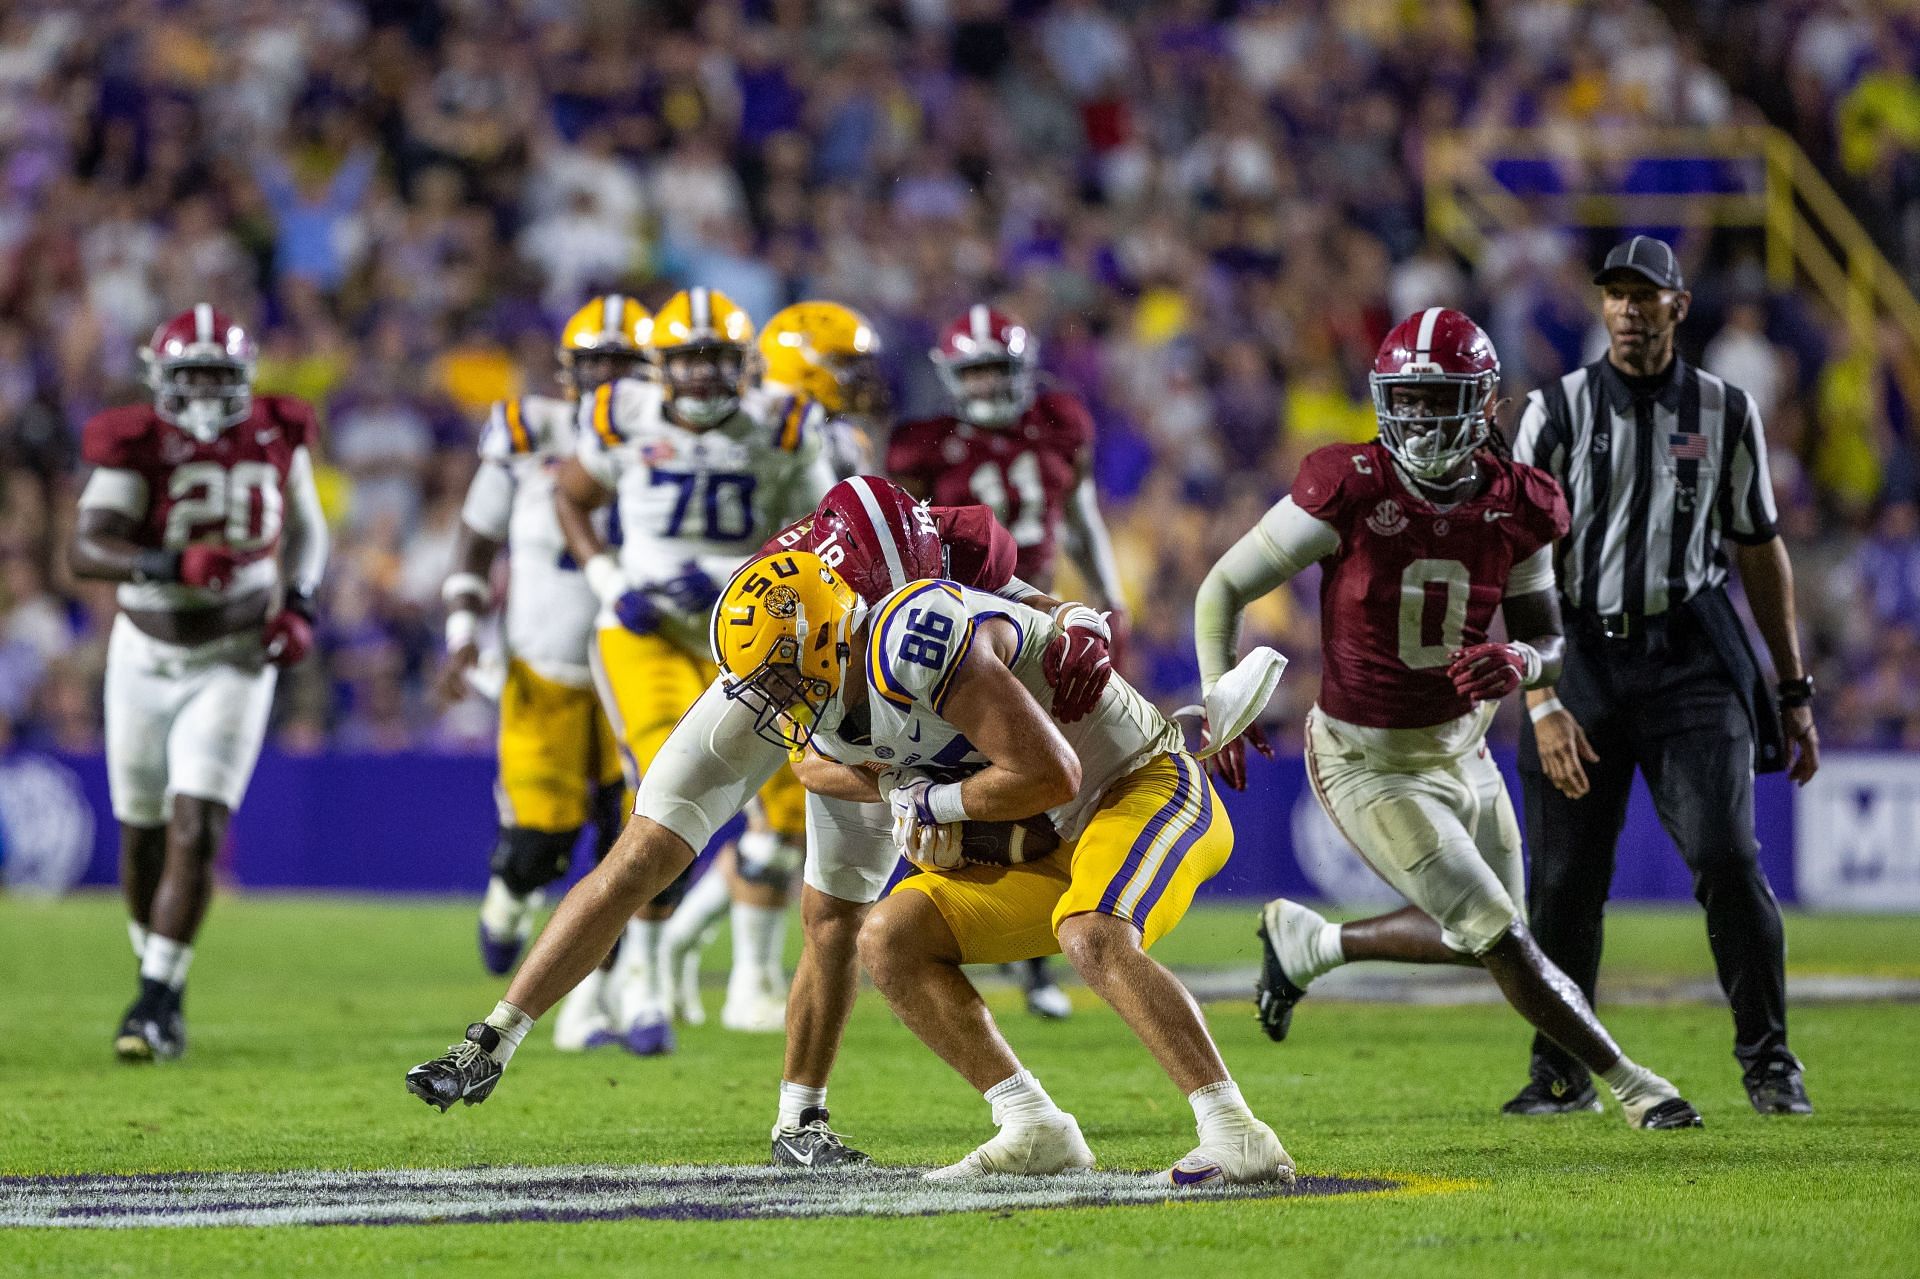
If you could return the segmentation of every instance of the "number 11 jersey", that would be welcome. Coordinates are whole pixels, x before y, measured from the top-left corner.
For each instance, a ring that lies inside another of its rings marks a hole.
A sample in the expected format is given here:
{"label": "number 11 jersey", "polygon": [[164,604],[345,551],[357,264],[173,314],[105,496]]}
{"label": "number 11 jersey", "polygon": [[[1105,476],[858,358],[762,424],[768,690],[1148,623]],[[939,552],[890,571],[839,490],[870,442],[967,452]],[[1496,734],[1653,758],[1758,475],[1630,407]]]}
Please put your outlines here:
{"label": "number 11 jersey", "polygon": [[1423,729],[1463,718],[1474,709],[1454,688],[1446,669],[1452,652],[1484,641],[1516,567],[1567,532],[1569,512],[1559,484],[1543,471],[1483,452],[1477,461],[1486,480],[1478,496],[1448,508],[1436,507],[1403,481],[1386,449],[1377,442],[1322,447],[1304,458],[1291,492],[1294,504],[1338,533],[1339,547],[1321,559],[1322,710],[1347,724],[1383,729]]}

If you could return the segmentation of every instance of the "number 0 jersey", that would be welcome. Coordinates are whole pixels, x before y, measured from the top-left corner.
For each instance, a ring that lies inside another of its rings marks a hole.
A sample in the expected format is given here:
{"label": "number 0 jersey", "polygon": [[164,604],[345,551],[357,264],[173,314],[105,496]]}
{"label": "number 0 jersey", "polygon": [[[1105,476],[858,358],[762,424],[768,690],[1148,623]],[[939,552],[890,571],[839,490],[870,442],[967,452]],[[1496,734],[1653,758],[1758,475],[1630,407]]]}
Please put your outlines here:
{"label": "number 0 jersey", "polygon": [[[812,510],[835,480],[815,436],[806,429],[804,408],[769,421],[745,406],[705,432],[686,429],[668,419],[661,385],[638,379],[624,379],[598,388],[579,408],[577,456],[588,473],[614,494],[621,539],[620,561],[628,581],[639,588],[680,577],[689,559],[721,583],[778,529]],[[672,618],[674,640],[690,652],[705,654],[707,617]]]}
{"label": "number 0 jersey", "polygon": [[495,404],[480,439],[481,468],[470,487],[462,515],[469,527],[491,539],[505,542],[509,552],[509,583],[503,623],[507,651],[546,678],[580,689],[591,685],[587,654],[599,605],[567,549],[555,512],[553,466],[574,451],[574,404],[554,397],[528,396]]}
{"label": "number 0 jersey", "polygon": [[[1339,543],[1322,557],[1321,612],[1324,669],[1319,702],[1326,713],[1349,724],[1378,729],[1418,729],[1463,719],[1474,707],[1456,692],[1445,670],[1454,650],[1486,641],[1495,611],[1510,589],[1515,569],[1565,533],[1570,519],[1563,494],[1553,478],[1532,467],[1482,454],[1478,463],[1488,479],[1477,497],[1442,510],[1402,482],[1385,447],[1372,443],[1318,448],[1303,461],[1290,496],[1299,509],[1330,528]],[[1529,590],[1550,589],[1550,582],[1528,584]]]}
{"label": "number 0 jersey", "polygon": [[[1051,617],[1027,606],[947,581],[916,582],[884,598],[872,612],[864,653],[855,653],[860,671],[849,670],[848,677],[866,679],[865,725],[843,718],[832,731],[815,736],[815,749],[843,763],[911,767],[955,780],[990,762],[941,714],[957,673],[971,648],[978,624],[996,617],[1011,622],[1019,636],[1018,651],[1009,668],[1043,708],[1051,708],[1053,692],[1043,673],[1043,653],[1057,632]],[[1078,796],[1047,814],[1065,839],[1078,837],[1107,789],[1156,755],[1183,749],[1182,735],[1142,696],[1116,674],[1093,712],[1074,724],[1059,727],[1081,763],[1083,780]]]}

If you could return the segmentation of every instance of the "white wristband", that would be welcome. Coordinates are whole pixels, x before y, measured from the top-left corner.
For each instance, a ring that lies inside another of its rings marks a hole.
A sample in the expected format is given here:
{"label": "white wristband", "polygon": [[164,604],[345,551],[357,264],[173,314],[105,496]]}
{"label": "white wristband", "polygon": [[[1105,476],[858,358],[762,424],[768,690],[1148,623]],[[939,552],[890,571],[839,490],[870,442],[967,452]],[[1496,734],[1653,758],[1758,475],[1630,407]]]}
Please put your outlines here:
{"label": "white wristband", "polygon": [[603,604],[610,606],[629,589],[627,581],[618,559],[612,552],[602,551],[589,559],[583,567],[583,575],[589,587]]}
{"label": "white wristband", "polygon": [[1530,645],[1523,642],[1514,641],[1508,646],[1522,658],[1522,688],[1535,688],[1540,682],[1543,666],[1541,655]]}
{"label": "white wristband", "polygon": [[474,642],[477,634],[479,619],[476,613],[468,609],[460,609],[448,614],[445,624],[445,645],[449,653],[455,652]]}
{"label": "white wristband", "polygon": [[1530,721],[1536,724],[1548,716],[1560,712],[1566,709],[1556,695],[1530,707],[1529,712]]}
{"label": "white wristband", "polygon": [[1057,606],[1054,615],[1055,624],[1063,631],[1077,626],[1094,631],[1104,639],[1111,641],[1111,634],[1106,615],[1081,603],[1071,602]]}
{"label": "white wristband", "polygon": [[457,607],[461,598],[471,596],[484,602],[490,597],[490,588],[487,580],[478,574],[469,572],[458,572],[449,576],[443,584],[441,591],[441,600],[450,608]]}
{"label": "white wristband", "polygon": [[943,825],[967,820],[967,814],[961,796],[961,783],[939,783],[929,788],[926,794],[926,807],[937,823]]}

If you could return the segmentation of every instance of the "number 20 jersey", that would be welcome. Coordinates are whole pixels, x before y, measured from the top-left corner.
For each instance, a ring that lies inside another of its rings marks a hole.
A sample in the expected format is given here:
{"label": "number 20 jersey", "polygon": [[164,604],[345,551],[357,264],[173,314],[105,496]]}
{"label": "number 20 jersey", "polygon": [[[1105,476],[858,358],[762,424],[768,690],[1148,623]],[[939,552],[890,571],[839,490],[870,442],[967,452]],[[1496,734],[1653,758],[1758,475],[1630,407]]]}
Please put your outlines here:
{"label": "number 20 jersey", "polygon": [[[1053,692],[1043,673],[1043,656],[1057,629],[1049,616],[1025,605],[948,581],[922,581],[893,592],[874,608],[864,651],[856,654],[847,677],[866,679],[868,730],[864,740],[855,740],[846,721],[814,740],[816,750],[843,763],[912,767],[941,778],[958,779],[990,762],[943,716],[948,694],[975,640],[977,625],[996,616],[1012,623],[1018,634],[1018,649],[1009,669],[1043,708],[1051,708]],[[1082,785],[1076,798],[1047,813],[1064,839],[1076,838],[1086,826],[1107,788],[1159,754],[1184,749],[1180,731],[1124,680],[1115,675],[1093,711],[1074,724],[1058,726],[1082,765]]]}
{"label": "number 20 jersey", "polygon": [[1543,471],[1482,452],[1478,461],[1487,483],[1475,498],[1442,511],[1417,494],[1400,477],[1387,450],[1376,442],[1322,447],[1305,457],[1290,494],[1300,509],[1332,526],[1339,536],[1339,549],[1321,561],[1322,709],[1340,721],[1372,728],[1423,728],[1458,719],[1474,709],[1454,688],[1446,670],[1452,651],[1484,642],[1514,567],[1567,532],[1570,516],[1558,483]]}

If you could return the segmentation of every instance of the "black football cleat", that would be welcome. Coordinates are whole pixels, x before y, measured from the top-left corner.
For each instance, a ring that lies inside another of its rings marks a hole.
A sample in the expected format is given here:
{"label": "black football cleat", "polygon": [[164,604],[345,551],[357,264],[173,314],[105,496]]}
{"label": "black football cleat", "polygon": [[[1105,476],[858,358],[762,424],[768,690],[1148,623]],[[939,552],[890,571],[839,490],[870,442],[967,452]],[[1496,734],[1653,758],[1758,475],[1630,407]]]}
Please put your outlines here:
{"label": "black football cleat", "polygon": [[503,1068],[492,1054],[500,1042],[499,1031],[483,1022],[470,1025],[462,1041],[452,1046],[443,1055],[408,1070],[405,1080],[408,1091],[444,1113],[457,1101],[470,1106],[486,1101],[498,1083]]}
{"label": "black football cleat", "polygon": [[847,1146],[842,1137],[830,1129],[828,1110],[820,1107],[807,1107],[801,1113],[799,1125],[795,1129],[778,1128],[772,1134],[771,1163],[776,1166],[812,1169],[859,1167],[869,1164],[871,1159],[866,1153]]}
{"label": "black football cleat", "polygon": [[1683,1098],[1677,1096],[1661,1102],[1640,1115],[1635,1126],[1644,1130],[1665,1130],[1704,1127],[1703,1119],[1695,1108]]}
{"label": "black football cleat", "polygon": [[1746,1073],[1743,1080],[1754,1111],[1764,1115],[1807,1115],[1813,1113],[1813,1107],[1807,1095],[1801,1067],[1796,1059],[1770,1061]]}
{"label": "black football cleat", "polygon": [[157,981],[143,978],[141,994],[127,1011],[114,1040],[114,1050],[118,1059],[129,1064],[140,1064],[177,1059],[185,1050],[185,1035],[178,994]]}
{"label": "black football cleat", "polygon": [[1281,963],[1274,936],[1277,920],[1270,918],[1273,907],[1284,903],[1277,901],[1263,911],[1256,933],[1262,952],[1261,968],[1256,987],[1256,1012],[1261,1029],[1273,1042],[1283,1042],[1287,1037],[1295,1007],[1306,997],[1307,991],[1289,979]]}
{"label": "black football cleat", "polygon": [[1502,1107],[1502,1114],[1532,1117],[1603,1111],[1604,1107],[1590,1079],[1578,1083],[1557,1079],[1533,1079]]}

